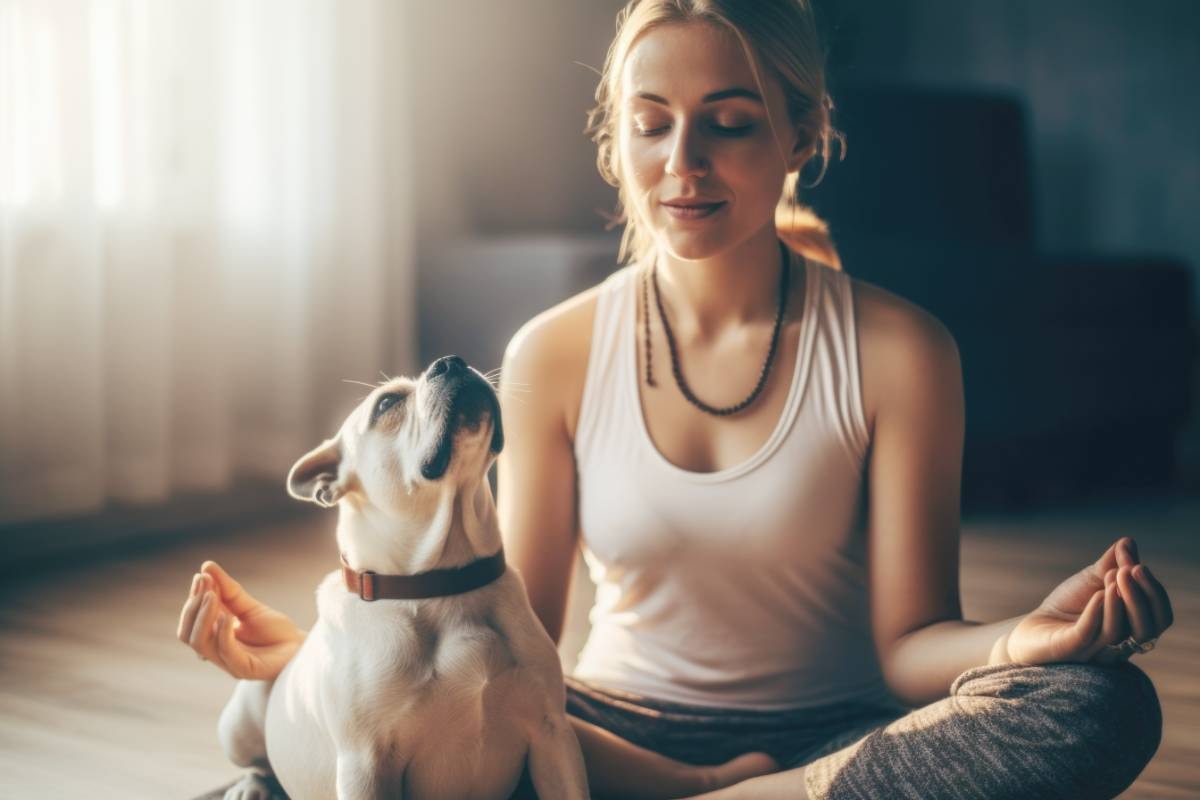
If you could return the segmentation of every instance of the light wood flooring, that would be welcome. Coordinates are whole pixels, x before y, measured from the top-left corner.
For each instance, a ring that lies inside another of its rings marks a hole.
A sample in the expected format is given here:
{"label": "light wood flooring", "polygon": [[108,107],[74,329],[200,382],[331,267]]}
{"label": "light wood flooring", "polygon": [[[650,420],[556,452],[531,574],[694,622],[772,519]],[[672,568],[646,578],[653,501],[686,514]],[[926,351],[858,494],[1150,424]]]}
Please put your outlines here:
{"label": "light wood flooring", "polygon": [[[0,798],[189,798],[222,784],[238,773],[219,752],[214,725],[232,686],[231,679],[198,659],[174,638],[178,610],[194,572],[206,557],[220,561],[256,595],[307,625],[314,615],[313,589],[321,576],[336,565],[331,514],[317,515],[80,565],[16,581],[8,578],[0,592]],[[1171,591],[1177,620],[1155,652],[1136,660],[1155,680],[1164,708],[1165,734],[1157,756],[1124,798],[1200,798],[1200,558],[1200,498],[1116,500],[1051,511],[971,517],[963,521],[962,582],[966,616],[984,621],[1025,612],[1061,579],[1097,556],[1115,538],[1127,534],[1136,536],[1143,556]],[[570,665],[584,635],[588,585],[577,580],[570,632],[563,643],[564,659]]]}

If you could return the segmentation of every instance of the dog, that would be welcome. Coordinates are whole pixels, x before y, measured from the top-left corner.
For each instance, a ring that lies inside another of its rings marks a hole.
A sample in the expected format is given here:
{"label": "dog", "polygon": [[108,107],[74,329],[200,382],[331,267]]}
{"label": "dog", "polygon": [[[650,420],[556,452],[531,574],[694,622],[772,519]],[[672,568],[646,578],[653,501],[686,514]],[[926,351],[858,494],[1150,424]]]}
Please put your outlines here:
{"label": "dog", "polygon": [[505,443],[498,402],[491,385],[456,355],[434,361],[418,379],[396,378],[373,390],[348,417],[336,435],[299,459],[287,477],[288,491],[294,497],[339,510],[336,535],[343,566],[325,577],[317,589],[318,620],[294,657],[274,681],[240,681],[220,717],[217,734],[228,757],[237,765],[254,769],[226,792],[226,800],[269,799],[271,772],[292,800],[315,798],[509,798],[526,768],[534,789],[542,799],[567,800],[589,796],[580,745],[566,717],[562,669],[555,646],[533,613],[520,576],[505,565],[488,469]]}

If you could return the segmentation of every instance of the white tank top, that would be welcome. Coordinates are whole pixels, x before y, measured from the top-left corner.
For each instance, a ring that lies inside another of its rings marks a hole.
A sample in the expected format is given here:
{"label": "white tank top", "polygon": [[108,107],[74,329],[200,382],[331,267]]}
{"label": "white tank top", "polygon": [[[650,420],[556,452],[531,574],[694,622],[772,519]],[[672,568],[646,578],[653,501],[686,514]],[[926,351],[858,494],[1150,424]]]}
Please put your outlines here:
{"label": "white tank top", "polygon": [[785,408],[772,434],[755,454],[739,465],[713,473],[692,472],[673,465],[653,445],[641,412],[636,374],[635,271],[629,266],[609,276],[597,298],[590,354],[574,445],[583,554],[597,589],[590,634],[572,674],[592,684],[676,702],[717,707],[770,710],[808,707],[847,700],[884,701],[888,697],[873,646],[869,618],[865,532],[864,459],[869,439],[862,407],[850,279],[843,273],[810,261],[803,264],[805,290],[797,357]]}

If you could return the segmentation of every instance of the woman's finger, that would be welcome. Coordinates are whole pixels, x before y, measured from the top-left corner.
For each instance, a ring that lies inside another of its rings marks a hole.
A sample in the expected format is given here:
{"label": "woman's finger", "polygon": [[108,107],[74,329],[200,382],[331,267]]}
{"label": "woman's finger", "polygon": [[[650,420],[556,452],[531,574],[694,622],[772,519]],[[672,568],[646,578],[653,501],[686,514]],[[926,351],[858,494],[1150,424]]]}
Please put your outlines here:
{"label": "woman's finger", "polygon": [[208,575],[215,584],[215,588],[224,604],[235,616],[240,617],[262,605],[253,597],[234,579],[230,576],[215,561],[205,561],[201,567],[202,573]]}
{"label": "woman's finger", "polygon": [[1154,618],[1155,636],[1160,635],[1173,623],[1173,611],[1166,590],[1146,566],[1142,563],[1132,571],[1133,577],[1144,590],[1150,605]]}
{"label": "woman's finger", "polygon": [[196,574],[193,579],[192,586],[189,596],[182,609],[177,628],[177,638],[188,644],[202,598],[202,593],[198,590],[201,583],[201,574]]}
{"label": "woman's finger", "polygon": [[1123,607],[1116,578],[1116,569],[1105,574],[1105,587],[1103,591],[1102,614],[1103,618],[1100,631],[1084,661],[1106,664],[1114,663],[1122,659],[1106,649],[1125,638],[1123,632],[1127,627]]}
{"label": "woman's finger", "polygon": [[1117,567],[1132,567],[1138,563],[1138,557],[1136,543],[1131,537],[1124,537],[1115,543],[1115,555]]}
{"label": "woman's finger", "polygon": [[1081,614],[1072,627],[1069,639],[1074,640],[1074,645],[1072,649],[1079,651],[1088,651],[1099,636],[1103,619],[1102,609],[1105,594],[1103,590],[1098,590],[1090,597]]}
{"label": "woman's finger", "polygon": [[1124,567],[1118,570],[1116,580],[1132,634],[1136,641],[1141,642],[1148,641],[1156,635],[1154,616],[1149,600],[1132,576],[1132,569]]}
{"label": "woman's finger", "polygon": [[217,620],[217,632],[215,638],[215,661],[227,672],[235,677],[243,677],[247,675],[245,653],[239,649],[240,645],[235,643],[233,631],[234,627],[234,617],[229,612],[223,612]]}
{"label": "woman's finger", "polygon": [[1091,567],[1090,570],[1095,579],[1103,580],[1108,572],[1114,569],[1118,566],[1116,553],[1120,540],[1114,542]]}
{"label": "woman's finger", "polygon": [[1104,605],[1104,617],[1099,641],[1102,646],[1114,645],[1121,641],[1128,636],[1128,625],[1124,606],[1119,593],[1114,570],[1111,580],[1106,583]]}
{"label": "woman's finger", "polygon": [[204,593],[196,620],[191,632],[189,644],[198,654],[209,660],[214,660],[216,656],[214,638],[214,625],[220,604],[213,592],[209,591]]}

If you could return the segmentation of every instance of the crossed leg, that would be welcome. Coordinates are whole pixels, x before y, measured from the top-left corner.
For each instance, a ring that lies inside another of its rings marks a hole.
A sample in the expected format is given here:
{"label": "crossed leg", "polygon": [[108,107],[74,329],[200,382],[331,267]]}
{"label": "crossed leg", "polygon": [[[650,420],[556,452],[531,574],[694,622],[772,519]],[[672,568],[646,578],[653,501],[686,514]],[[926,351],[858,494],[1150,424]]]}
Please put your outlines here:
{"label": "crossed leg", "polygon": [[1113,798],[1130,785],[1152,757],[1161,739],[1162,714],[1152,682],[1133,665],[1106,666],[1057,664],[1040,666],[1000,665],[970,669],[956,679],[947,698],[916,710],[870,732],[839,736],[811,756],[805,766],[745,781],[727,789],[703,795],[704,800],[788,798],[792,800],[864,800],[878,797],[939,800],[1016,800]]}

